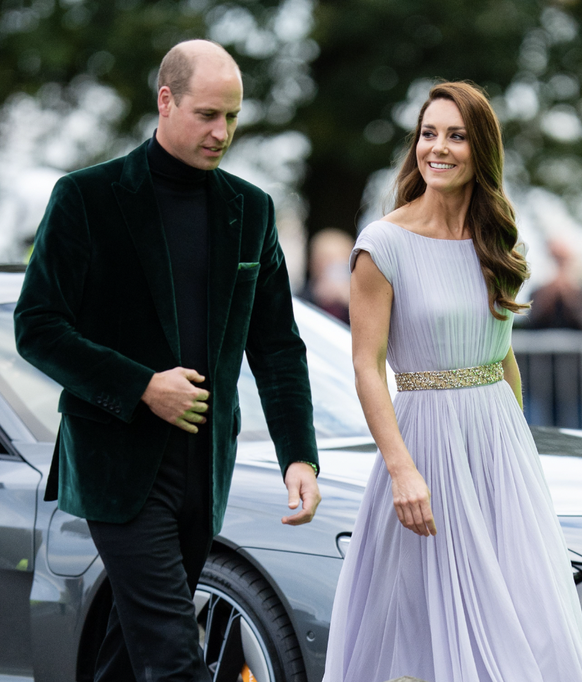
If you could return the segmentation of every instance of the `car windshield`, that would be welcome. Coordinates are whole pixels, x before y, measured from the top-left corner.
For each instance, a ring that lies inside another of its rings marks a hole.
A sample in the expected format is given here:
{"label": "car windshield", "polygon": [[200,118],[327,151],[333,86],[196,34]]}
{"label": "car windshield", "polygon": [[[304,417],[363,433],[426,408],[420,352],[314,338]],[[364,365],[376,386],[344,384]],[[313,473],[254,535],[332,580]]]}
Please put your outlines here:
{"label": "car windshield", "polygon": [[[301,336],[307,345],[307,354],[314,409],[314,420],[317,439],[370,436],[369,431],[355,391],[354,374],[351,359],[351,336],[348,328],[304,303],[295,301],[294,312]],[[269,436],[254,378],[245,358],[238,386],[241,404],[242,426],[239,440],[268,440]]]}
{"label": "car windshield", "polygon": [[[296,301],[295,313],[300,332],[308,348],[308,361],[314,406],[316,434],[319,439],[370,436],[354,387],[354,376],[351,361],[351,340],[349,330],[307,305]],[[16,352],[13,328],[14,304],[0,305],[0,391],[36,438],[41,441],[55,440],[61,416],[56,411],[61,387],[23,360]],[[269,435],[254,378],[245,358],[239,382],[242,422],[242,429],[239,438],[246,441],[269,440]]]}

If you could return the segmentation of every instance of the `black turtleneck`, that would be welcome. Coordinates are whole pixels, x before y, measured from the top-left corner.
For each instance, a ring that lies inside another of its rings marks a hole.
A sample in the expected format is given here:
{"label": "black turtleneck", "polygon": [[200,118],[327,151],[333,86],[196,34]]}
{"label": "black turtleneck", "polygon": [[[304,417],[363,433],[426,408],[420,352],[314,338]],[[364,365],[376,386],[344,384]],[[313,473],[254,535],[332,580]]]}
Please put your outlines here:
{"label": "black turtleneck", "polygon": [[169,154],[159,143],[154,134],[148,146],[148,160],[152,176],[155,194],[160,212],[170,255],[179,329],[182,366],[194,369],[207,377],[207,300],[208,278],[208,231],[206,185],[207,171],[191,167]]}

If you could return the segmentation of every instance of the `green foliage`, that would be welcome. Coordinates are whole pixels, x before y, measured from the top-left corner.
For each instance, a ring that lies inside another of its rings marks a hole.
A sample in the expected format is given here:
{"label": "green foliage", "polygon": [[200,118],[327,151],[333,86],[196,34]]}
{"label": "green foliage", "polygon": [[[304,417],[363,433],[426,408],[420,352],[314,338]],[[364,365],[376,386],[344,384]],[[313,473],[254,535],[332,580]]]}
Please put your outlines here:
{"label": "green foliage", "polygon": [[[76,85],[80,79],[89,78],[114,88],[126,102],[126,109],[118,124],[121,132],[132,131],[144,114],[155,112],[154,86],[157,69],[164,54],[177,42],[197,37],[207,37],[209,24],[218,19],[229,6],[206,0],[109,0],[105,3],[94,0],[3,0],[0,4],[0,102],[4,102],[14,93],[42,94],[43,87],[48,83],[63,85],[61,106],[75,105]],[[272,8],[279,4],[278,0],[260,2],[240,0],[236,4],[260,22]],[[243,69],[248,68],[253,77],[254,88],[262,95],[265,88],[261,74],[255,72],[252,58],[244,55],[239,60]]]}
{"label": "green foliage", "polygon": [[577,2],[561,9],[555,6],[546,7],[540,12],[538,25],[524,35],[517,62],[518,70],[503,102],[500,102],[499,113],[504,121],[508,153],[514,175],[523,182],[541,185],[559,193],[566,199],[579,218],[582,219],[582,205],[579,195],[582,178],[582,135],[580,87],[582,80],[582,38],[579,27],[582,16],[582,6]]}
{"label": "green foliage", "polygon": [[91,80],[114,88],[127,105],[115,123],[118,133],[138,135],[144,116],[155,113],[154,80],[161,57],[177,41],[194,37],[215,37],[231,51],[243,69],[248,110],[253,112],[241,134],[270,134],[291,128],[304,133],[311,142],[310,170],[302,188],[310,206],[309,229],[313,231],[332,224],[352,231],[364,187],[370,173],[391,164],[398,154],[428,84],[436,79],[471,79],[487,89],[504,124],[509,170],[514,180],[537,183],[565,194],[575,208],[582,175],[582,132],[580,96],[582,73],[582,43],[578,23],[582,17],[582,6],[578,0],[551,3],[540,0],[321,0],[315,3],[310,36],[295,30],[285,14],[291,5],[308,14],[311,0],[51,0],[0,0],[0,103],[21,92],[38,95],[46,107],[75,107],[81,83]]}
{"label": "green foliage", "polygon": [[[470,79],[487,88],[490,94],[498,94],[509,85],[515,75],[522,36],[536,23],[540,4],[532,0],[474,2],[470,0],[360,0],[319,0],[316,11],[316,26],[313,35],[321,50],[320,55],[312,64],[312,74],[318,86],[317,95],[311,104],[299,111],[296,121],[312,140],[313,150],[310,160],[311,176],[307,181],[307,193],[311,200],[310,222],[312,230],[330,224],[353,230],[358,201],[370,173],[391,163],[401,147],[413,114],[419,109],[411,84],[439,78],[450,80]],[[317,192],[316,185],[326,176],[328,193]],[[420,87],[421,100],[427,88]],[[405,110],[409,99],[411,111]]]}

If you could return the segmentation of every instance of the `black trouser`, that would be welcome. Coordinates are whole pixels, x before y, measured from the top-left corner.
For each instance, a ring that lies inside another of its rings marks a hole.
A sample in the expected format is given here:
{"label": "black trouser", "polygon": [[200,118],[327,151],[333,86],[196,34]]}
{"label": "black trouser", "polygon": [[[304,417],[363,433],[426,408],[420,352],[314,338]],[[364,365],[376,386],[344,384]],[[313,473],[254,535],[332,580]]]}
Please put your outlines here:
{"label": "black trouser", "polygon": [[114,599],[106,635],[97,659],[95,682],[210,682],[211,677],[202,659],[202,651],[198,642],[198,630],[192,597],[211,544],[211,526],[208,440],[204,432],[192,435],[174,428],[152,489],[140,514],[128,523],[118,524],[90,521],[89,525],[93,539],[104,563],[112,589]]}

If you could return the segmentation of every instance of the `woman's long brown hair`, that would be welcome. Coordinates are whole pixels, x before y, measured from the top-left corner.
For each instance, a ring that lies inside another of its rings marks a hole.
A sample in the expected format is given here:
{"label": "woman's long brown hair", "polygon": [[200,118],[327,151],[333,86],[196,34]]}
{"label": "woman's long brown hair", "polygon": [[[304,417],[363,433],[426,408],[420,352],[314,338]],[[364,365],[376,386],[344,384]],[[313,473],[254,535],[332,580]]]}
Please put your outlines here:
{"label": "woman's long brown hair", "polygon": [[427,186],[417,166],[416,147],[420,136],[423,117],[428,106],[437,99],[453,100],[460,112],[467,132],[476,179],[466,219],[466,224],[473,241],[489,294],[489,308],[496,319],[506,318],[497,308],[502,308],[517,313],[529,308],[529,304],[518,304],[514,299],[524,281],[530,276],[524,256],[515,249],[518,237],[514,211],[503,189],[502,181],[503,163],[503,148],[499,123],[486,97],[478,87],[468,82],[444,82],[434,86],[420,112],[415,133],[397,178],[396,209],[424,195]]}

